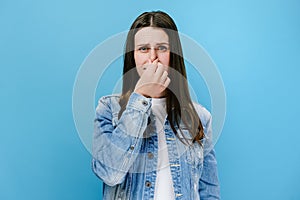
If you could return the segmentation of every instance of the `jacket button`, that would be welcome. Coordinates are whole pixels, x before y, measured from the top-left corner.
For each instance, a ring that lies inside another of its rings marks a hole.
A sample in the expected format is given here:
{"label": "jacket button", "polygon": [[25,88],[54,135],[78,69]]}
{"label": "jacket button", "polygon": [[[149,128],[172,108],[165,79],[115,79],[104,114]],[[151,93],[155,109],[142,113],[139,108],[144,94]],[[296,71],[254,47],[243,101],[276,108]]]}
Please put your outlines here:
{"label": "jacket button", "polygon": [[148,158],[151,159],[154,157],[153,154],[154,153],[148,152]]}
{"label": "jacket button", "polygon": [[146,101],[142,101],[142,104],[145,106],[149,105],[148,104],[148,102]]}
{"label": "jacket button", "polygon": [[151,187],[151,183],[152,182],[146,181],[145,185],[147,186],[145,187]]}
{"label": "jacket button", "polygon": [[131,145],[130,148],[130,150],[134,150],[134,145]]}

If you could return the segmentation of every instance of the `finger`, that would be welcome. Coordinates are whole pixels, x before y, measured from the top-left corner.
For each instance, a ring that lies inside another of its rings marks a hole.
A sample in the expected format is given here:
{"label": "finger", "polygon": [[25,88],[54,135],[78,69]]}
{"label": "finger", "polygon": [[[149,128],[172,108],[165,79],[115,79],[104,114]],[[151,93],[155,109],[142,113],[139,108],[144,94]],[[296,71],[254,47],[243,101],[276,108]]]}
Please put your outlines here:
{"label": "finger", "polygon": [[164,83],[160,83],[160,87],[162,91],[166,89],[169,85],[171,81],[169,77],[167,77]]}
{"label": "finger", "polygon": [[149,61],[143,65],[142,68],[143,70],[147,70],[149,67],[149,66],[151,63]]}
{"label": "finger", "polygon": [[158,63],[158,58],[156,58],[152,63],[157,65]]}
{"label": "finger", "polygon": [[158,58],[156,59],[151,63],[154,65],[155,71],[157,70],[158,64]]}
{"label": "finger", "polygon": [[156,73],[157,76],[160,77],[162,76],[165,70],[164,71],[164,66],[160,63],[158,63],[158,65],[155,73]]}
{"label": "finger", "polygon": [[[145,64],[143,66],[143,70],[147,70],[149,67],[149,69],[153,68],[152,66],[151,68],[152,62],[150,58],[149,58]],[[152,70],[153,70],[154,69],[152,69]]]}
{"label": "finger", "polygon": [[145,70],[147,69],[147,65],[149,64],[144,64],[143,66],[142,64],[142,69]]}
{"label": "finger", "polygon": [[164,84],[166,80],[168,77],[168,72],[166,71],[164,71],[161,77],[161,79],[160,83]]}
{"label": "finger", "polygon": [[149,70],[154,73],[157,69],[158,62],[158,58],[155,60],[150,64],[149,65],[150,70],[149,68]]}
{"label": "finger", "polygon": [[171,81],[172,80],[168,77],[167,77],[165,82],[164,85],[166,88],[168,87]]}

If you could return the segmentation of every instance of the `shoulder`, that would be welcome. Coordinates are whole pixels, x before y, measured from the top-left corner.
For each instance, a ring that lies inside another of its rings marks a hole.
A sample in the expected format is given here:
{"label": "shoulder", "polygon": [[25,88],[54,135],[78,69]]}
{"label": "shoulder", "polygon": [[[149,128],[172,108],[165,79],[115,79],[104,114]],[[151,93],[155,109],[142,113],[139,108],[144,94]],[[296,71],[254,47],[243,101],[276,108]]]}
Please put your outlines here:
{"label": "shoulder", "polygon": [[193,105],[196,111],[197,112],[200,119],[203,125],[207,124],[211,118],[211,113],[202,105],[198,103],[194,102],[193,101]]}
{"label": "shoulder", "polygon": [[120,96],[120,94],[109,94],[111,95],[106,95],[99,98],[98,101],[98,105],[99,103],[110,104],[116,101],[119,102]]}
{"label": "shoulder", "polygon": [[109,94],[111,95],[106,95],[99,98],[97,107],[96,109],[98,110],[102,108],[106,107],[111,110],[113,111],[120,108],[119,107],[120,94]]}

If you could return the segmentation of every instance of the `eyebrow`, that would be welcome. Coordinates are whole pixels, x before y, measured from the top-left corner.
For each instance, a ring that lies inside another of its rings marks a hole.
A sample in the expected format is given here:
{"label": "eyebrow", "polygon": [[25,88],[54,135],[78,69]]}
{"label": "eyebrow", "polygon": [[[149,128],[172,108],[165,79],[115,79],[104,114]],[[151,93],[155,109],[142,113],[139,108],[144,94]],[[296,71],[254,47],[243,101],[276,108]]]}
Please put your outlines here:
{"label": "eyebrow", "polygon": [[[169,43],[163,42],[162,43],[158,43],[155,45],[164,45],[162,44],[166,45],[169,45]],[[141,46],[146,46],[150,44],[148,43],[146,44],[141,44],[137,45],[138,47]]]}

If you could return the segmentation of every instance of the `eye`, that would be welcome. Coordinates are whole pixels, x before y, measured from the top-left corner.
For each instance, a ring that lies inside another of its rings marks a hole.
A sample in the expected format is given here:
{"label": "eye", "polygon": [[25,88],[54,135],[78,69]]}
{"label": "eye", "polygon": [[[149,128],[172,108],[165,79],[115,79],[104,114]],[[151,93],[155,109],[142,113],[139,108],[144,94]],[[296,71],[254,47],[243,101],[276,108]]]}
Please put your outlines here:
{"label": "eye", "polygon": [[157,50],[162,51],[160,52],[164,52],[168,50],[168,47],[163,45],[159,45],[161,46],[158,46]]}
{"label": "eye", "polygon": [[140,47],[138,50],[141,52],[145,53],[150,49],[148,47],[144,46]]}

